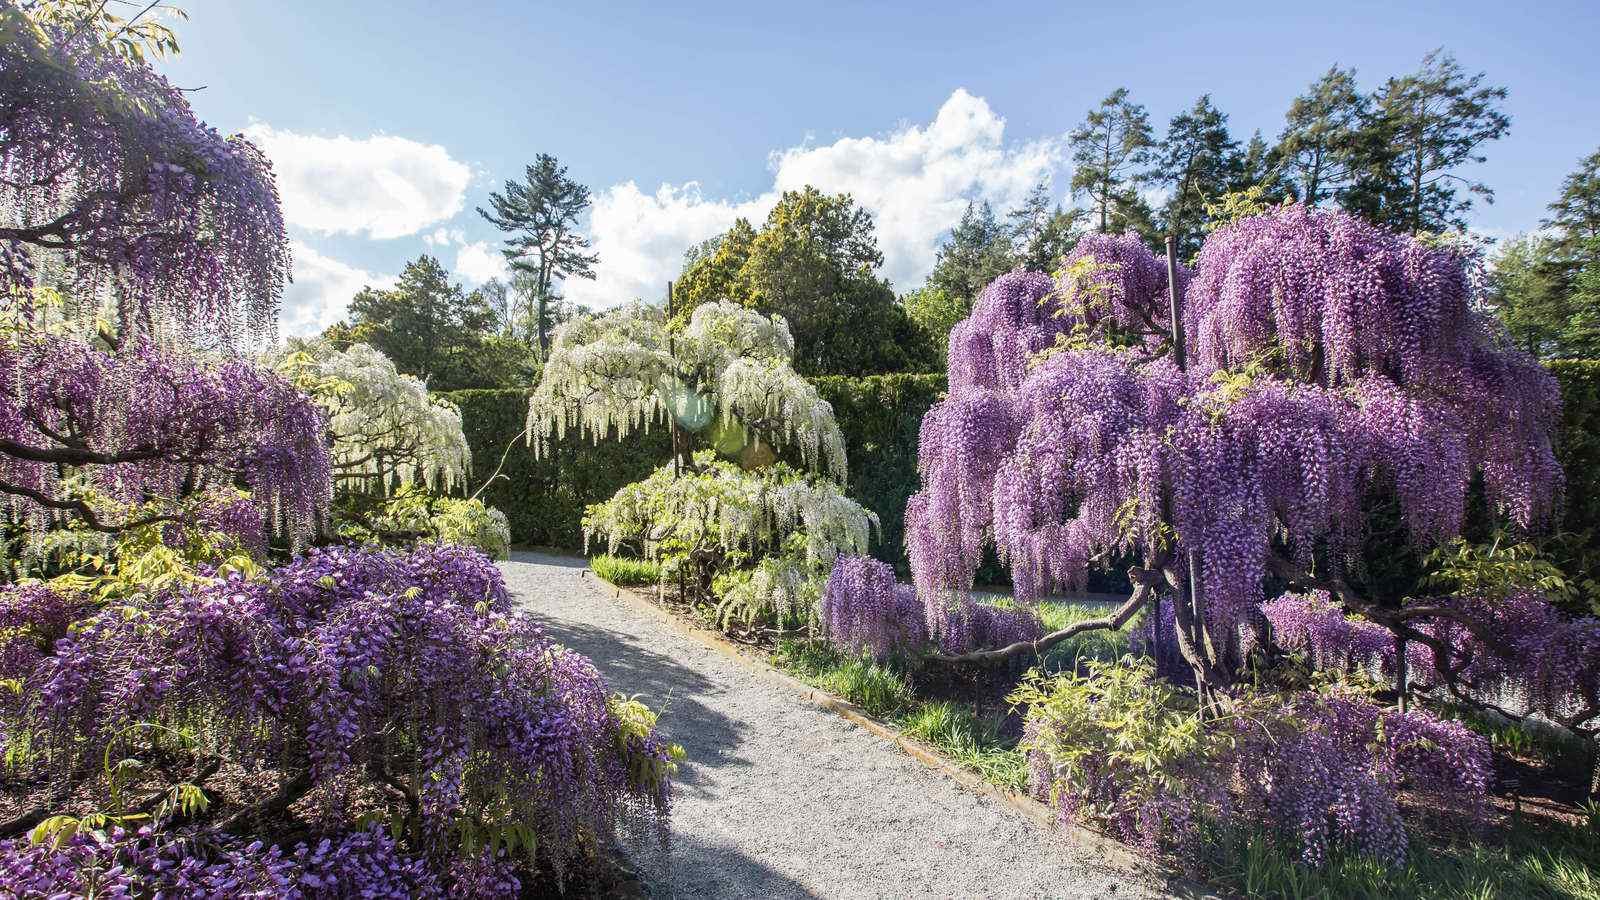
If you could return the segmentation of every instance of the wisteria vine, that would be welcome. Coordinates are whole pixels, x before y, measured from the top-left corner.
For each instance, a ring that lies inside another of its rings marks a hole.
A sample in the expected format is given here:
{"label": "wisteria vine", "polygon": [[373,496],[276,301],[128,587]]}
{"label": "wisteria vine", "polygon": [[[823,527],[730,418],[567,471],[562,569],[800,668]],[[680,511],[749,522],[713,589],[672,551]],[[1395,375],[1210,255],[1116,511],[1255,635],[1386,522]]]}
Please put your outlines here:
{"label": "wisteria vine", "polygon": [[1548,439],[1561,407],[1555,382],[1533,359],[1504,345],[1472,307],[1463,260],[1453,252],[1384,231],[1345,213],[1287,206],[1219,230],[1208,239],[1192,273],[1178,266],[1189,366],[1177,367],[1168,330],[1166,265],[1135,239],[1094,236],[1079,243],[1056,282],[1031,272],[1006,274],[989,286],[950,342],[950,395],[924,417],[919,455],[923,489],[907,505],[908,548],[919,593],[930,606],[968,589],[987,545],[999,551],[1022,601],[1081,585],[1090,566],[1128,557],[1170,584],[1188,585],[1187,559],[1193,557],[1215,664],[1237,664],[1241,626],[1258,620],[1265,578],[1279,558],[1340,568],[1366,535],[1365,500],[1381,490],[1395,494],[1412,541],[1423,548],[1460,533],[1474,477],[1500,512],[1521,526],[1539,525],[1559,500],[1563,480]]}

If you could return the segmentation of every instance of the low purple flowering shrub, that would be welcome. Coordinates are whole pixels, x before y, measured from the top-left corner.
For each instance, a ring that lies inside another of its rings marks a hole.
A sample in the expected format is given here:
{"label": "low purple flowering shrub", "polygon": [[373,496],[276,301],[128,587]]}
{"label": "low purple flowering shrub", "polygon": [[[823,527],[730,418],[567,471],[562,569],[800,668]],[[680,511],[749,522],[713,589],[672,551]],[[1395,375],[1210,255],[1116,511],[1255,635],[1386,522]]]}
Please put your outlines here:
{"label": "low purple flowering shrub", "polygon": [[506,860],[486,856],[463,860],[437,874],[424,856],[408,852],[382,829],[374,827],[287,848],[210,832],[164,835],[145,827],[134,833],[118,828],[107,832],[83,831],[58,844],[17,839],[0,843],[0,895],[17,897],[54,896],[286,898],[332,900],[349,897],[486,898],[516,896],[523,884]]}
{"label": "low purple flowering shrub", "polygon": [[974,601],[969,598],[963,598],[950,609],[944,611],[938,630],[938,641],[941,652],[952,655],[978,650],[1004,647],[1014,643],[1034,641],[1043,636],[1043,624],[1031,609],[1018,606],[998,606]]}
{"label": "low purple flowering shrub", "polygon": [[1265,604],[1262,610],[1271,627],[1275,643],[1285,650],[1305,652],[1315,668],[1336,670],[1373,663],[1382,663],[1387,667],[1393,667],[1395,641],[1392,632],[1374,623],[1347,615],[1326,591],[1315,591],[1307,594],[1286,593]]}
{"label": "low purple flowering shrub", "polygon": [[1379,705],[1347,687],[1279,696],[1240,688],[1224,699],[1220,717],[1203,718],[1191,697],[1157,677],[1151,660],[1130,658],[1118,663],[1087,662],[1085,674],[1032,675],[1010,698],[1028,708],[1023,748],[1028,754],[1031,792],[1056,806],[1065,820],[1106,828],[1117,837],[1153,851],[1166,848],[1188,856],[1196,851],[1202,823],[1265,831],[1296,851],[1305,864],[1321,864],[1331,844],[1338,843],[1385,862],[1404,862],[1408,839],[1397,795],[1404,788],[1474,818],[1484,813],[1491,774],[1488,741],[1459,724],[1418,711],[1403,713]]}
{"label": "low purple flowering shrub", "polygon": [[824,636],[833,643],[856,652],[869,652],[879,660],[911,654],[928,642],[923,607],[910,586],[897,583],[892,567],[871,557],[841,556],[837,560],[823,590],[821,617]]}
{"label": "low purple flowering shrub", "polygon": [[857,652],[869,652],[878,659],[907,655],[932,643],[943,653],[953,654],[1035,640],[1043,636],[1043,626],[1037,615],[1029,608],[979,603],[964,595],[926,602],[918,598],[914,586],[897,583],[891,566],[869,557],[841,556],[835,563],[822,595],[822,623],[824,636],[833,643]]}
{"label": "low purple flowering shrub", "polygon": [[271,818],[296,803],[312,829],[333,835],[349,830],[354,808],[399,823],[408,850],[444,864],[458,848],[507,847],[536,853],[557,873],[625,821],[641,815],[664,829],[678,749],[661,740],[648,709],[613,696],[587,658],[552,643],[528,617],[513,611],[499,570],[479,552],[451,545],[426,545],[408,553],[346,548],[313,551],[259,579],[236,574],[100,607],[74,624],[24,676],[17,706],[3,711],[6,751],[26,775],[72,782],[99,771],[112,748],[116,756],[183,752],[277,775],[278,791],[239,813]]}

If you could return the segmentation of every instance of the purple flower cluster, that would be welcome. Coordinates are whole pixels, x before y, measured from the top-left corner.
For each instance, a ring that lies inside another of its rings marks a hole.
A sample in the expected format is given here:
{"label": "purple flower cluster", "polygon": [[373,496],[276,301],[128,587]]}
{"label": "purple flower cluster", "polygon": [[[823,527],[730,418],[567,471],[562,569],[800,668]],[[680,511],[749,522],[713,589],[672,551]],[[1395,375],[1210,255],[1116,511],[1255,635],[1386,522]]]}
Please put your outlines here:
{"label": "purple flower cluster", "polygon": [[196,118],[183,94],[145,64],[117,54],[90,28],[33,30],[12,3],[0,9],[7,39],[0,43],[0,209],[9,225],[0,262],[0,298],[15,296],[28,305],[36,252],[62,253],[75,276],[74,296],[117,298],[119,320],[141,331],[158,321],[226,343],[274,330],[277,306],[289,264],[288,242],[275,185],[267,159],[243,137],[225,138]]}
{"label": "purple flower cluster", "polygon": [[62,775],[91,764],[111,733],[136,721],[176,725],[204,721],[218,752],[244,765],[306,773],[327,828],[348,827],[345,817],[356,792],[371,781],[410,784],[413,823],[432,845],[448,841],[458,821],[503,821],[532,829],[541,852],[556,866],[637,809],[651,810],[659,827],[665,822],[672,787],[666,777],[639,778],[636,773],[670,771],[670,748],[657,734],[624,732],[603,679],[585,657],[554,645],[530,619],[512,610],[499,570],[479,552],[451,545],[427,545],[408,553],[347,549],[312,551],[261,580],[234,575],[217,583],[180,589],[93,616],[60,640],[29,676],[21,724],[31,731],[36,763]]}
{"label": "purple flower cluster", "polygon": [[[50,651],[56,640],[65,635],[71,624],[89,613],[93,604],[85,597],[39,584],[0,586],[0,678],[21,678],[32,672]],[[0,697],[0,709],[10,704],[9,698]]]}
{"label": "purple flower cluster", "polygon": [[924,609],[911,586],[897,583],[892,567],[873,558],[843,555],[837,559],[824,587],[821,604],[823,634],[829,641],[856,652],[869,652],[880,660],[914,653],[928,643]]}
{"label": "purple flower cluster", "polygon": [[1231,776],[1247,787],[1240,810],[1298,847],[1303,862],[1320,866],[1331,844],[1339,843],[1386,862],[1403,862],[1409,844],[1396,793],[1403,787],[1438,801],[1442,808],[1476,821],[1487,807],[1487,793],[1492,775],[1491,752],[1487,740],[1456,722],[1441,720],[1419,710],[1401,714],[1353,693],[1305,694],[1260,718],[1237,720],[1238,740],[1227,759]]}
{"label": "purple flower cluster", "polygon": [[[1482,699],[1493,700],[1506,691],[1520,693],[1530,708],[1558,721],[1571,721],[1581,727],[1593,729],[1600,706],[1600,618],[1566,616],[1536,592],[1524,591],[1502,597],[1464,596],[1429,601],[1429,605],[1448,608],[1454,615],[1423,617],[1413,622],[1447,647],[1461,686]],[[1443,679],[1433,649],[1415,641],[1408,646],[1408,655],[1419,680],[1437,683]]]}
{"label": "purple flower cluster", "polygon": [[1014,643],[1035,641],[1043,636],[1043,625],[1038,616],[1030,608],[1014,606],[998,606],[974,601],[969,598],[962,598],[943,611],[934,630],[942,653],[954,655],[978,650],[1005,647]]}
{"label": "purple flower cluster", "polygon": [[464,859],[440,875],[424,857],[408,854],[384,831],[374,826],[286,849],[205,831],[167,835],[145,828],[133,833],[118,828],[107,832],[83,831],[58,846],[16,839],[0,843],[0,879],[6,897],[98,896],[119,897],[291,898],[295,900],[334,900],[347,897],[482,898],[517,896],[522,884],[506,862],[490,858]]}
{"label": "purple flower cluster", "polygon": [[[10,446],[0,457],[0,482],[57,501],[65,499],[60,466],[76,465],[105,497],[128,503],[179,499],[208,485],[227,487],[240,478],[253,489],[256,499],[278,510],[294,535],[304,535],[331,498],[332,475],[323,417],[317,405],[282,378],[247,361],[232,359],[213,365],[142,342],[116,355],[83,341],[53,337],[9,343],[0,352],[0,435]],[[251,515],[246,507],[231,505],[207,513],[220,526],[238,530],[245,541],[260,541],[261,527],[240,520]],[[50,513],[42,503],[14,497],[20,511],[38,517]]]}
{"label": "purple flower cluster", "polygon": [[1376,663],[1393,664],[1395,639],[1388,629],[1366,620],[1348,616],[1325,591],[1318,591],[1307,594],[1287,593],[1265,604],[1262,609],[1271,627],[1274,642],[1284,650],[1305,652],[1313,665],[1320,669],[1339,670]]}
{"label": "purple flower cluster", "polygon": [[824,636],[832,642],[857,652],[869,652],[879,659],[908,655],[934,642],[942,653],[957,654],[1040,639],[1044,628],[1038,616],[1028,608],[995,605],[977,602],[967,595],[945,593],[937,603],[921,600],[911,585],[897,583],[891,566],[869,557],[842,556],[837,559],[822,593],[822,621]]}

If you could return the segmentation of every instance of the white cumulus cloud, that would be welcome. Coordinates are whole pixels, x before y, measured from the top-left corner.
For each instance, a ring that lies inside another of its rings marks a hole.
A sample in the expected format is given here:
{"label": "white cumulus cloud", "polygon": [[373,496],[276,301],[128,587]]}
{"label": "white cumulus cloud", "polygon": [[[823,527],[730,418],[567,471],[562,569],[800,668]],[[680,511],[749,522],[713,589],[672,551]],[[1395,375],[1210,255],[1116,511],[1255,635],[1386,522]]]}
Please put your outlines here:
{"label": "white cumulus cloud", "polygon": [[486,240],[469,243],[464,243],[458,248],[454,266],[454,273],[470,286],[480,285],[493,278],[507,279],[509,268],[505,259],[499,249]]}
{"label": "white cumulus cloud", "polygon": [[319,234],[362,234],[375,239],[391,239],[414,234],[460,213],[473,172],[467,164],[452,158],[446,148],[386,134],[357,139],[346,136],[326,137],[275,129],[264,123],[253,123],[244,132],[272,161],[286,219],[291,225]]}
{"label": "white cumulus cloud", "polygon": [[293,281],[285,287],[279,319],[279,333],[284,336],[309,336],[318,333],[344,316],[349,302],[363,287],[390,288],[396,283],[394,277],[375,274],[322,254],[301,242],[292,243],[293,263]]}
{"label": "white cumulus cloud", "polygon": [[931,123],[901,127],[884,135],[841,139],[826,145],[797,147],[776,151],[769,156],[773,185],[756,197],[744,199],[707,198],[695,182],[663,186],[648,194],[630,180],[597,193],[589,228],[594,248],[601,256],[594,281],[571,281],[564,286],[568,298],[593,307],[607,307],[639,297],[655,299],[664,295],[665,282],[679,273],[683,250],[726,229],[740,215],[758,225],[783,191],[811,185],[831,193],[848,192],[875,217],[879,244],[886,258],[883,273],[902,291],[918,286],[932,267],[941,237],[958,222],[968,200],[988,200],[1000,213],[1017,204],[1040,178],[1052,174],[1061,163],[1064,152],[1059,138],[1008,144],[1004,138],[1005,121],[983,99],[959,88],[943,103]]}

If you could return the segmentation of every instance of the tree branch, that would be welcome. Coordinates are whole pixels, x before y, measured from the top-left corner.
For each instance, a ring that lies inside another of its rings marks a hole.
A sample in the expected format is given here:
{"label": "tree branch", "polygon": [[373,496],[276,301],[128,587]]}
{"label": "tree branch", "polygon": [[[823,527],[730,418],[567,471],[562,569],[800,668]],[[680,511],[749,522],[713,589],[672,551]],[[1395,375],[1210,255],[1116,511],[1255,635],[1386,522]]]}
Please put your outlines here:
{"label": "tree branch", "polygon": [[1041,655],[1055,645],[1076,635],[1096,630],[1121,630],[1153,595],[1152,584],[1161,579],[1161,574],[1157,571],[1135,567],[1129,570],[1129,578],[1135,585],[1132,595],[1110,615],[1077,622],[1034,641],[1017,642],[1002,648],[976,651],[956,655],[932,654],[929,659],[944,663],[962,663],[980,665],[995,665],[1029,652]]}

